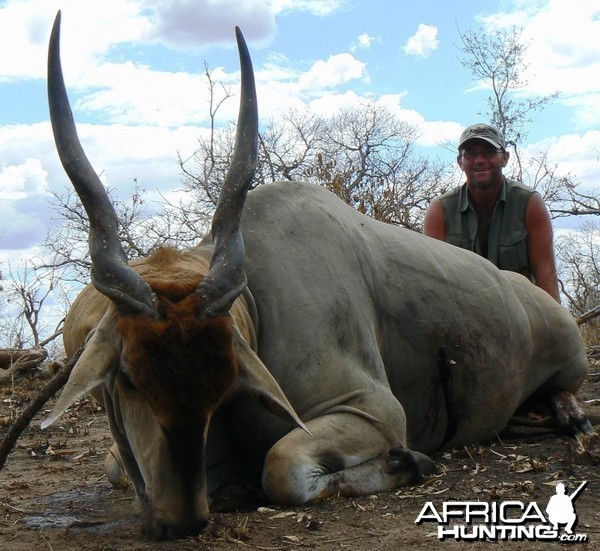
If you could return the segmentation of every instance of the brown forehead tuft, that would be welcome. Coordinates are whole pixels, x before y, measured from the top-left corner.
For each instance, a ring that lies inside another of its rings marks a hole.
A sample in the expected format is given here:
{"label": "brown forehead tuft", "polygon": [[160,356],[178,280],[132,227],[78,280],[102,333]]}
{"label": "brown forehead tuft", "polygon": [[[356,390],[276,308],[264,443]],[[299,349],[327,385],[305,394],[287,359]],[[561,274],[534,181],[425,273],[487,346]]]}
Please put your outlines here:
{"label": "brown forehead tuft", "polygon": [[[145,395],[150,405],[165,426],[184,423],[189,415],[207,416],[218,406],[235,381],[238,369],[232,338],[232,321],[229,315],[201,321],[192,316],[194,308],[189,308],[186,316],[161,320],[146,318],[120,318],[119,323],[123,335],[130,378],[135,387]],[[191,302],[192,297],[182,302]]]}
{"label": "brown forehead tuft", "polygon": [[211,259],[205,258],[195,251],[180,251],[171,247],[161,247],[150,256],[142,260],[132,263],[132,267],[144,278],[156,294],[167,299],[172,302],[177,302],[193,293],[208,271]]}

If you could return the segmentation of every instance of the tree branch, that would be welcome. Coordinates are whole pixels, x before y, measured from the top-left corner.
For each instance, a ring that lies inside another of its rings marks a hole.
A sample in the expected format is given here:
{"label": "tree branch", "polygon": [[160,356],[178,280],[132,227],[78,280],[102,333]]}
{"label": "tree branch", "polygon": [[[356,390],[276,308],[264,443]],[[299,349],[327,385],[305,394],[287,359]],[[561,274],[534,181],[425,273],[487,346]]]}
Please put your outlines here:
{"label": "tree branch", "polygon": [[60,370],[55,376],[38,394],[14,422],[9,429],[4,439],[0,445],[0,471],[3,468],[9,455],[21,434],[27,428],[31,421],[44,405],[67,381],[72,370],[84,349],[83,345],[64,366]]}

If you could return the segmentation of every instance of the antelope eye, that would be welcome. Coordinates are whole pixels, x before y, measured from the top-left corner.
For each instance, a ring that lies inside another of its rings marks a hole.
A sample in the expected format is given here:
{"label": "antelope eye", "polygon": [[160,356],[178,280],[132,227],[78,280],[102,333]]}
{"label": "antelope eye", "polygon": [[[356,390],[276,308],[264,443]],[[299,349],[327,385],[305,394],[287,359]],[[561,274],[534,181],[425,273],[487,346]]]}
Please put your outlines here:
{"label": "antelope eye", "polygon": [[132,383],[128,370],[124,367],[122,367],[119,371],[119,376],[127,390],[137,390],[136,386]]}

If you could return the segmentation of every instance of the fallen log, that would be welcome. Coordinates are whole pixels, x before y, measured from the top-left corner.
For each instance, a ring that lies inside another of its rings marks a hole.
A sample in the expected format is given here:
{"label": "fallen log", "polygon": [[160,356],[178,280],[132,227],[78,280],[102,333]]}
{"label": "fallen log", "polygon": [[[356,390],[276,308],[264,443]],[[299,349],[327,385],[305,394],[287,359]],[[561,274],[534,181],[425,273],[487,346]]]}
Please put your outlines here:
{"label": "fallen log", "polygon": [[4,349],[0,350],[0,367],[3,371],[0,371],[0,384],[11,382],[16,374],[23,371],[39,367],[46,359],[48,355],[47,351],[42,348],[35,348],[37,349],[17,350]]}
{"label": "fallen log", "polygon": [[598,316],[600,316],[600,305],[599,305],[594,308],[586,312],[577,318],[576,319],[577,324],[580,325],[589,321],[594,318]]}
{"label": "fallen log", "polygon": [[[9,369],[13,363],[19,361],[22,357],[26,356],[32,352],[32,349],[4,349],[0,349],[0,369]],[[38,349],[33,349],[34,351]]]}

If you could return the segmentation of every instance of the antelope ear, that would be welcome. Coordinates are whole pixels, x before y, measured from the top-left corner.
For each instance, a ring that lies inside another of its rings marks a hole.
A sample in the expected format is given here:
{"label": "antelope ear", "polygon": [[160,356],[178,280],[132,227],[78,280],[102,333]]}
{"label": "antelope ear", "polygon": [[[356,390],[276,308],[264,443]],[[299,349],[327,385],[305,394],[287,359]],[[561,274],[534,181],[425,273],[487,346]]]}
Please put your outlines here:
{"label": "antelope ear", "polygon": [[290,421],[312,436],[310,432],[298,416],[289,402],[280,386],[264,364],[250,347],[243,337],[234,322],[233,326],[234,334],[234,345],[239,367],[239,380],[241,389],[255,397],[266,406],[268,410],[285,420]]}
{"label": "antelope ear", "polygon": [[41,428],[45,429],[58,420],[71,404],[88,393],[94,388],[103,383],[110,368],[119,357],[121,342],[116,323],[116,310],[111,306],[98,325],[88,338],[85,348],[73,369],[69,378],[58,400],[49,416],[41,424]]}

